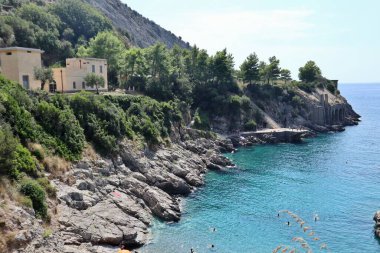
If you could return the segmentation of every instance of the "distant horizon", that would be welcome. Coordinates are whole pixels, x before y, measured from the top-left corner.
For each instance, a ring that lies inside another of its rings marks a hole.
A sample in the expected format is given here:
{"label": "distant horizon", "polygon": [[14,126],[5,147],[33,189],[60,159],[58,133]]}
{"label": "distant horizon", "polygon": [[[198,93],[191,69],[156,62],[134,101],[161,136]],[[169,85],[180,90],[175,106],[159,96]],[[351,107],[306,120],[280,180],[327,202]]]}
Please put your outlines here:
{"label": "distant horizon", "polygon": [[155,23],[181,37],[185,41],[207,50],[209,54],[213,54],[217,51],[227,48],[228,52],[233,54],[235,61],[235,68],[239,68],[244,59],[251,53],[255,52],[261,60],[268,61],[269,57],[274,55],[280,59],[282,68],[290,69],[294,79],[298,79],[298,68],[302,66],[309,60],[315,61],[326,78],[343,80],[339,83],[380,83],[379,77],[374,69],[380,56],[380,34],[376,33],[377,29],[376,24],[380,24],[380,15],[376,14],[380,6],[380,1],[372,0],[367,0],[351,3],[341,0],[332,1],[324,0],[306,3],[300,0],[295,0],[290,3],[271,0],[263,2],[258,0],[237,0],[233,2],[225,0],[212,0],[205,2],[197,0],[180,4],[173,0],[160,1],[156,0],[121,0],[127,5]]}
{"label": "distant horizon", "polygon": [[360,84],[358,85],[363,84],[376,85],[380,85],[380,82],[341,82],[338,80],[339,81],[338,84],[339,85],[345,85]]}

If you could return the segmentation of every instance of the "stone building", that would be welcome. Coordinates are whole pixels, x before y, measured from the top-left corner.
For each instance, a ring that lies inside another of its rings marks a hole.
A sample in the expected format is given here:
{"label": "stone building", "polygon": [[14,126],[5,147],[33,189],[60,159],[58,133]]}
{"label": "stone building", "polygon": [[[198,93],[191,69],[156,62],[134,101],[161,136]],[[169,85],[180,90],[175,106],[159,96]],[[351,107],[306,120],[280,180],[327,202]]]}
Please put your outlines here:
{"label": "stone building", "polygon": [[90,73],[94,73],[98,75],[103,77],[105,81],[104,87],[99,87],[100,91],[108,91],[107,66],[107,60],[103,59],[91,58],[71,58],[66,60],[66,68],[53,68],[53,73],[56,87],[50,87],[50,92],[54,89],[59,92],[77,92],[82,90],[93,91],[97,88],[87,86],[84,79]]}
{"label": "stone building", "polygon": [[34,69],[42,67],[41,55],[44,51],[39,49],[16,47],[9,47],[7,48],[0,48],[0,74],[4,75],[8,79],[15,81],[19,83],[26,89],[41,89],[41,81],[34,79]]}

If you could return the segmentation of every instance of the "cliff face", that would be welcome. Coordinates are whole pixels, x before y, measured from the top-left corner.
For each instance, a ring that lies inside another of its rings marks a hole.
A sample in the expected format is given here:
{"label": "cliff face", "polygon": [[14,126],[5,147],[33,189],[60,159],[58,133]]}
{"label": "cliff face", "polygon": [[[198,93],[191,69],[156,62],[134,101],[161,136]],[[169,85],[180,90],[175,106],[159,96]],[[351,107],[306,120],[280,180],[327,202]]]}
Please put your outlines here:
{"label": "cliff face", "polygon": [[[262,115],[263,121],[258,127],[263,128],[298,128],[303,127],[317,132],[338,131],[343,131],[345,126],[356,125],[358,124],[360,117],[352,108],[346,99],[338,93],[333,95],[329,90],[322,88],[318,88],[312,91],[306,92],[298,88],[295,88],[291,90],[281,89],[272,86],[268,87],[260,87],[252,88],[248,87],[245,91],[247,96],[251,98],[252,107]],[[213,129],[221,133],[227,133],[231,131],[230,119],[222,118],[213,119]],[[243,120],[239,119],[240,124],[234,126],[234,131],[238,130],[243,131],[244,126],[242,124]]]}
{"label": "cliff face", "polygon": [[306,127],[319,132],[322,132],[341,128],[348,125],[357,124],[358,116],[352,109],[345,98],[339,95],[335,95],[324,89],[318,89],[311,93],[307,93],[301,90],[296,92],[300,100],[289,103],[285,103],[278,100],[274,100],[262,101],[261,104],[265,112],[282,127]]}
{"label": "cliff face", "polygon": [[171,32],[166,30],[158,25],[154,22],[144,17],[140,14],[121,2],[120,0],[84,0],[102,12],[112,21],[114,26],[120,30],[122,34],[127,36],[131,43],[131,44],[140,47],[148,47],[158,42],[162,42],[169,47],[172,47],[176,44],[184,48],[188,48],[191,46],[182,40],[182,39]]}

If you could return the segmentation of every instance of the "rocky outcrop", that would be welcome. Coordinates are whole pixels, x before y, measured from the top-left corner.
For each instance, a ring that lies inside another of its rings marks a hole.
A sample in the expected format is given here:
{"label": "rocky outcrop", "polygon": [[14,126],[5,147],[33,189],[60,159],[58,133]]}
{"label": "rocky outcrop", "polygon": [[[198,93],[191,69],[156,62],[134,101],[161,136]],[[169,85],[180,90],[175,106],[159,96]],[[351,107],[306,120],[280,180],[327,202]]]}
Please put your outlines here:
{"label": "rocky outcrop", "polygon": [[171,32],[166,30],[150,20],[144,17],[119,0],[85,0],[90,4],[99,10],[112,21],[113,25],[121,31],[121,34],[125,35],[130,41],[132,45],[140,47],[148,47],[158,42],[162,42],[169,47],[173,47],[176,44],[184,48],[190,48],[190,45],[182,40],[182,39]]}
{"label": "rocky outcrop", "polygon": [[226,141],[199,138],[173,144],[169,147],[161,147],[156,151],[138,149],[129,141],[124,142],[118,155],[109,159],[98,157],[94,159],[85,158],[81,161],[73,165],[71,170],[64,175],[62,179],[53,181],[58,190],[57,221],[57,226],[53,234],[47,238],[37,236],[29,246],[14,252],[77,252],[81,253],[94,252],[115,252],[115,247],[122,241],[126,242],[131,248],[138,247],[146,243],[149,238],[149,229],[155,217],[167,222],[177,222],[181,217],[180,197],[188,195],[198,187],[204,185],[204,175],[208,169],[224,170],[232,164],[228,159],[222,156],[219,150],[231,149],[232,144]]}
{"label": "rocky outcrop", "polygon": [[[344,131],[345,126],[357,125],[360,120],[360,116],[353,109],[346,99],[337,92],[335,95],[328,90],[323,88],[317,88],[309,92],[306,92],[298,88],[293,88],[292,97],[286,89],[276,89],[271,86],[264,89],[261,96],[256,93],[246,89],[246,95],[251,98],[251,105],[253,109],[261,115],[263,122],[257,127],[260,129],[273,129],[288,128],[299,129],[300,127],[317,132]],[[227,117],[215,117],[210,119],[212,129],[217,132],[223,134],[231,134],[231,130],[235,133],[244,129],[244,120],[238,119],[231,119]],[[272,89],[276,90],[275,94],[270,95]],[[274,140],[280,139],[275,136]],[[271,134],[267,136],[271,139]],[[271,140],[263,140],[266,142]]]}
{"label": "rocky outcrop", "polygon": [[378,211],[374,216],[375,225],[374,230],[375,228],[375,234],[380,240],[380,211]]}

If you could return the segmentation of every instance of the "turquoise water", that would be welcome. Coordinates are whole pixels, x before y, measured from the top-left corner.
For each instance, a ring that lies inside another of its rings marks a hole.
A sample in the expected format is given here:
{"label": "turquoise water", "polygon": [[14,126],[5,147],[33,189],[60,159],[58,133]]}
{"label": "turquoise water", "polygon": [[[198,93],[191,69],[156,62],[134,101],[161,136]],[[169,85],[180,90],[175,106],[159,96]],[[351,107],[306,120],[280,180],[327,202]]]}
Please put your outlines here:
{"label": "turquoise water", "polygon": [[[291,239],[296,236],[301,236],[308,240],[314,252],[329,252],[319,249],[320,243],[326,243],[332,252],[345,253],[380,253],[380,242],[374,238],[372,217],[375,211],[380,209],[380,85],[361,85],[351,84],[340,86],[342,93],[350,102],[358,113],[362,115],[362,123],[356,127],[350,127],[343,133],[322,135],[298,145],[291,144],[269,145],[239,150],[236,154],[227,155],[237,164],[238,169],[227,173],[209,173],[206,178],[207,186],[198,191],[185,201],[183,218],[180,223],[169,225],[157,222],[153,229],[154,241],[140,252],[158,252],[162,253],[189,252],[192,247],[199,253],[208,252],[226,252],[257,253],[272,252],[275,247],[282,244],[293,246],[298,246]],[[278,219],[277,212],[287,208],[302,217],[315,232],[320,241],[315,241],[297,225],[295,221],[283,213]],[[319,217],[318,222],[314,221],[315,214]],[[209,248],[211,244],[215,245],[214,249]],[[215,227],[216,233],[210,230]],[[291,222],[289,228],[287,221]]]}

